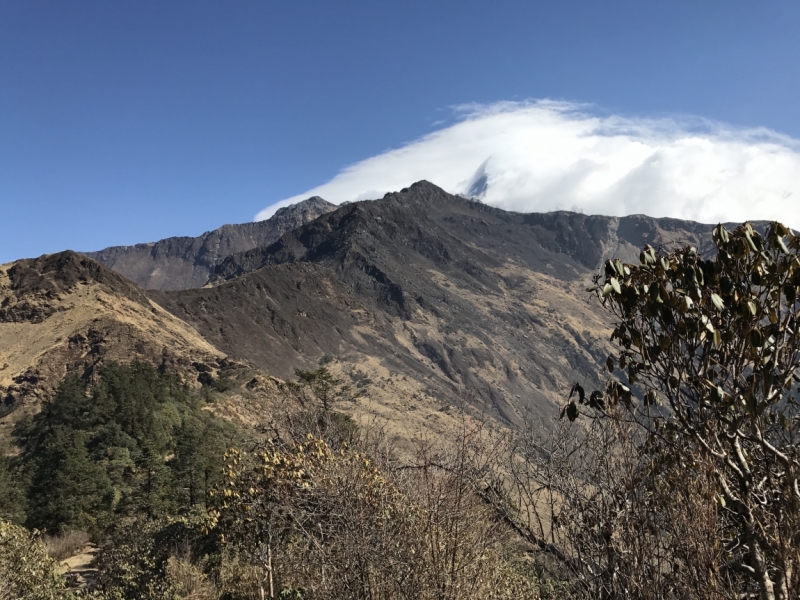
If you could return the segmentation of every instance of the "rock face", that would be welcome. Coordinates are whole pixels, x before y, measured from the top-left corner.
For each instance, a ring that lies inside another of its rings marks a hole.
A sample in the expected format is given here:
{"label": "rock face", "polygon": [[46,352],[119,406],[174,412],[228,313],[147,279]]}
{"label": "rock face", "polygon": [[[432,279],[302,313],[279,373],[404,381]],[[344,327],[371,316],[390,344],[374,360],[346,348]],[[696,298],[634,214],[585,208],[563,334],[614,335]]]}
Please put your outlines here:
{"label": "rock face", "polygon": [[86,255],[110,267],[146,289],[170,290],[200,287],[206,283],[215,266],[222,260],[231,254],[271,244],[284,234],[334,209],[334,205],[318,197],[312,197],[300,203],[280,209],[269,219],[259,222],[224,226],[197,237],[172,237],[153,243],[111,247],[95,252],[85,252]]}

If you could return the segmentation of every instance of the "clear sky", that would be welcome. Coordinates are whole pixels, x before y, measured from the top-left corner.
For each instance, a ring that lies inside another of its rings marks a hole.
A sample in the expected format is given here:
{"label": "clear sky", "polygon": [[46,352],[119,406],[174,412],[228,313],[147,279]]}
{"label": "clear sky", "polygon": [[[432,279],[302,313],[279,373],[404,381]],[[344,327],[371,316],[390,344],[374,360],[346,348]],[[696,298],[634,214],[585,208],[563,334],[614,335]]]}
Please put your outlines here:
{"label": "clear sky", "polygon": [[[249,221],[265,207],[336,180],[342,169],[462,123],[465,112],[452,107],[474,104],[466,119],[484,116],[502,101],[522,109],[540,98],[590,105],[592,115],[634,128],[645,122],[666,123],[694,116],[748,130],[762,127],[786,136],[782,143],[794,153],[800,129],[800,2],[726,0],[505,2],[441,1],[254,2],[234,1],[138,2],[0,0],[0,263],[68,248],[87,250],[159,239],[173,235],[196,235],[225,223]],[[791,187],[792,153],[782,175]],[[464,167],[472,174],[481,164]]]}

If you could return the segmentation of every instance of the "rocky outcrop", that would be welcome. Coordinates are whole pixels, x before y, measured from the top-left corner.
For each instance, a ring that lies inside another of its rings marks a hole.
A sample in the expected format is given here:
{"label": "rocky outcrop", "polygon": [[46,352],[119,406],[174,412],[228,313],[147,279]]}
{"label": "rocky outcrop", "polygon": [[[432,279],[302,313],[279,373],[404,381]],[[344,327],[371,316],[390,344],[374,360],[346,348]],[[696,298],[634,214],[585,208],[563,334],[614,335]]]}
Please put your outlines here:
{"label": "rocky outcrop", "polygon": [[226,225],[197,237],[172,237],[153,243],[111,247],[95,252],[85,252],[86,255],[110,267],[146,289],[170,290],[203,287],[216,265],[229,255],[273,243],[287,232],[309,222],[334,209],[334,205],[318,197],[312,197],[302,202],[278,210],[273,217],[264,221],[234,225]]}

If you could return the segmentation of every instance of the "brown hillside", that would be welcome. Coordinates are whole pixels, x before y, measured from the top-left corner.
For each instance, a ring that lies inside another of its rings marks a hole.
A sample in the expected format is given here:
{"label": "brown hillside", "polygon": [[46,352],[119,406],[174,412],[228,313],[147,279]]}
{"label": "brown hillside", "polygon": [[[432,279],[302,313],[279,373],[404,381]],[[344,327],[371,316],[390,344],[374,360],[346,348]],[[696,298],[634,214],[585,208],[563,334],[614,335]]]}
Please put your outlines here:
{"label": "brown hillside", "polygon": [[605,258],[615,254],[634,262],[643,243],[672,246],[690,243],[707,252],[709,225],[640,216],[615,218],[568,213],[516,214],[448,194],[426,181],[379,200],[345,205],[283,235],[276,243],[229,255],[214,268],[213,287],[165,292],[147,291],[89,258],[69,252],[0,266],[0,397],[6,410],[46,396],[66,371],[90,374],[99,361],[142,359],[176,368],[190,378],[225,365],[225,355],[279,377],[291,377],[295,368],[313,368],[323,363],[364,391],[359,403],[345,408],[410,428],[440,431],[454,407],[463,403],[513,424],[528,414],[549,419],[574,380],[597,386],[608,348],[608,326],[582,290]]}
{"label": "brown hillside", "polygon": [[605,357],[607,326],[584,300],[582,291],[592,271],[559,248],[549,249],[558,240],[551,231],[518,215],[452,196],[424,182],[379,201],[346,205],[288,234],[272,246],[229,257],[218,267],[215,287],[150,295],[153,299],[193,326],[216,346],[235,357],[252,361],[257,367],[285,378],[295,366],[308,367],[334,356],[358,381],[359,373],[380,384],[369,393],[400,409],[418,401],[442,409],[470,398],[472,405],[509,422],[517,422],[528,410],[539,416],[553,414],[555,404],[574,379],[597,381],[597,366]]}
{"label": "brown hillside", "polygon": [[0,415],[13,415],[2,419],[5,426],[28,410],[13,410],[21,407],[35,410],[39,401],[47,397],[67,372],[75,372],[89,377],[98,364],[106,360],[128,361],[139,359],[170,367],[194,379],[198,369],[218,367],[225,359],[224,354],[207,342],[192,328],[148,299],[140,288],[108,268],[84,256],[70,251],[0,266]]}

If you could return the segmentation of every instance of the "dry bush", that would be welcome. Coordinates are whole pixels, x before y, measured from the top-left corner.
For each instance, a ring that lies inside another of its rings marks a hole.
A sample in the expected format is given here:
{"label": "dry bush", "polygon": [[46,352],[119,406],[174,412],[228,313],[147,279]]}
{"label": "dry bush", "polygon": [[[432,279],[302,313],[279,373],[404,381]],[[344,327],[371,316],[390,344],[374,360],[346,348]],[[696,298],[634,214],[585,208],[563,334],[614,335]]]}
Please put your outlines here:
{"label": "dry bush", "polygon": [[345,444],[336,449],[312,435],[300,444],[273,445],[255,454],[233,451],[227,457],[227,480],[214,490],[210,527],[236,559],[236,569],[223,564],[218,578],[232,581],[231,573],[237,573],[242,598],[246,587],[252,586],[255,568],[260,597],[344,598],[399,598],[460,600],[470,598],[540,598],[540,589],[513,541],[517,538],[482,495],[495,451],[481,424],[466,419],[457,443],[444,448],[422,443],[416,461],[399,465],[385,448],[351,448]]}
{"label": "dry bush", "polygon": [[185,551],[172,556],[167,560],[166,569],[166,577],[177,598],[184,600],[216,600],[219,596],[215,586],[204,572],[202,561],[198,565],[193,561],[191,555]]}
{"label": "dry bush", "polygon": [[55,600],[64,588],[64,580],[56,573],[56,564],[48,555],[37,533],[30,531],[0,519],[0,600]]}
{"label": "dry bush", "polygon": [[79,531],[70,531],[57,535],[46,535],[42,537],[49,556],[55,560],[60,561],[76,555],[88,545],[90,541],[90,537],[87,533]]}
{"label": "dry bush", "polygon": [[[787,600],[798,597],[800,578],[800,236],[774,221],[761,234],[747,223],[730,232],[720,225],[712,232],[718,254],[707,261],[691,246],[670,253],[645,246],[637,266],[610,259],[590,290],[616,321],[611,339],[618,346],[604,365],[611,375],[605,389],[587,393],[576,383],[560,415],[571,421],[539,435],[524,434],[509,454],[510,502],[495,501],[508,520],[528,540],[556,558],[573,579],[577,589],[590,598],[679,599],[685,598]],[[590,417],[584,428],[574,423],[582,414]]]}
{"label": "dry bush", "polygon": [[555,559],[576,595],[592,598],[680,599],[686,598],[731,599],[740,597],[733,582],[723,568],[725,533],[713,470],[709,464],[689,455],[678,460],[665,460],[645,431],[626,419],[625,412],[611,408],[603,419],[594,420],[585,428],[562,420],[551,428],[527,428],[507,454],[509,475],[504,498],[496,494],[494,502],[505,518],[527,541]]}

